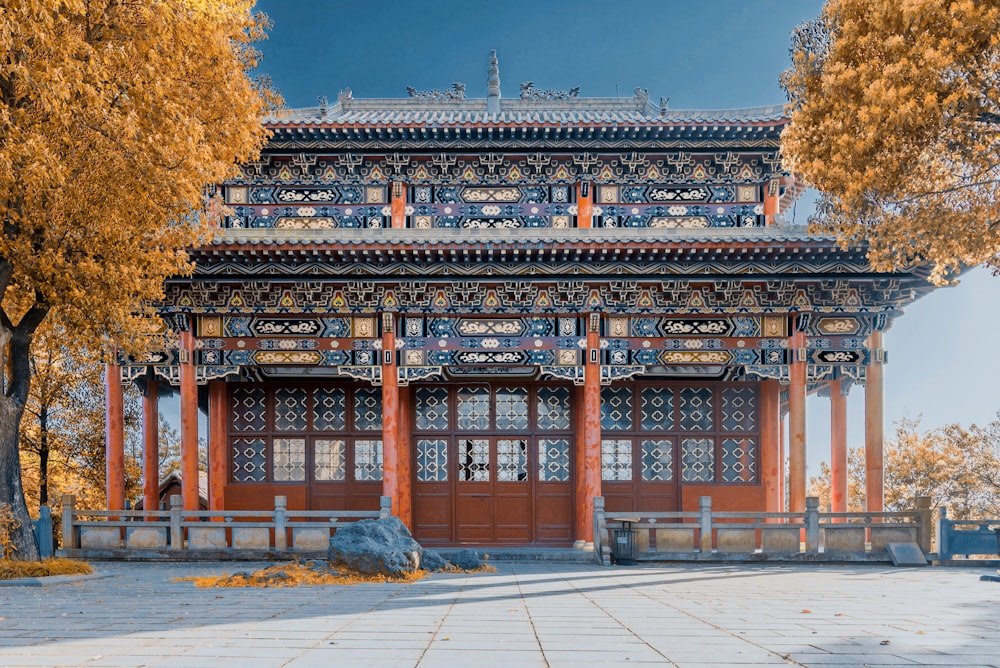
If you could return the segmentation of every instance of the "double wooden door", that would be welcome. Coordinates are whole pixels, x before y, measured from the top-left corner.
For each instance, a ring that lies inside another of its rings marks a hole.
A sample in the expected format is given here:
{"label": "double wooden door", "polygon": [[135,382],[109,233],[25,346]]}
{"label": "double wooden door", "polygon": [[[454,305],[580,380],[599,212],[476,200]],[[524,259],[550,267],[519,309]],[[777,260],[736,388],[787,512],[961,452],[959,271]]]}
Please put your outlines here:
{"label": "double wooden door", "polygon": [[573,501],[570,391],[569,387],[537,384],[464,384],[417,387],[413,393],[414,531],[418,540],[430,544],[538,544],[567,545],[572,542]]}

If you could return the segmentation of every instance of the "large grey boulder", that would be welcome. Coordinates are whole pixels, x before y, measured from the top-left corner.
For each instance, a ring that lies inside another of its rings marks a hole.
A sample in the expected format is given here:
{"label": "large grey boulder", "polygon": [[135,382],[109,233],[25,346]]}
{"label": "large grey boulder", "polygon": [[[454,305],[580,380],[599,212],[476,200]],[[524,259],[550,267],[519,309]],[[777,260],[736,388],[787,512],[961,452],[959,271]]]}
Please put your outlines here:
{"label": "large grey boulder", "polygon": [[425,547],[422,554],[420,567],[425,570],[430,572],[434,572],[446,570],[450,566],[449,562],[442,557],[437,551]]}
{"label": "large grey boulder", "polygon": [[462,570],[475,570],[482,567],[483,563],[477,552],[469,549],[464,549],[455,553],[450,557],[450,561],[453,566]]}
{"label": "large grey boulder", "polygon": [[412,573],[420,567],[422,548],[412,537],[405,525],[396,517],[374,520],[361,520],[338,529],[330,541],[328,552],[329,564],[368,575],[382,574],[393,577],[399,577]]}

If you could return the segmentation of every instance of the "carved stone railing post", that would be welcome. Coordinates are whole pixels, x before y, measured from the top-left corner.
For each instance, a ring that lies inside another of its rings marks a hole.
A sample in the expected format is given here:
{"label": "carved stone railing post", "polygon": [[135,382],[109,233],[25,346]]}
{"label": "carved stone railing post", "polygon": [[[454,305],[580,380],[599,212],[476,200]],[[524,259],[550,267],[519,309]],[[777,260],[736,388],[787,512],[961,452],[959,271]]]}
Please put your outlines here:
{"label": "carved stone railing post", "polygon": [[171,541],[170,550],[184,550],[184,541],[182,521],[183,517],[183,504],[181,495],[174,494],[170,496],[169,501],[170,506],[169,511],[170,533]]}
{"label": "carved stone railing post", "polygon": [[713,544],[712,511],[712,497],[708,496],[702,496],[699,500],[699,510],[700,514],[699,518],[700,534],[700,552],[703,554],[711,553]]}
{"label": "carved stone railing post", "polygon": [[808,497],[805,499],[806,553],[817,553],[819,546],[819,499],[816,497]]}
{"label": "carved stone railing post", "polygon": [[605,501],[603,496],[598,496],[594,498],[594,515],[593,519],[594,525],[594,530],[593,547],[595,560],[599,565],[604,565],[604,539],[606,530]]}
{"label": "carved stone railing post", "polygon": [[287,548],[287,496],[274,496],[274,546],[276,551],[285,551]]}
{"label": "carved stone railing post", "polygon": [[77,537],[77,533],[74,528],[75,495],[62,495],[61,499],[62,507],[62,545],[63,549],[75,549],[79,548]]}
{"label": "carved stone railing post", "polygon": [[386,519],[392,516],[392,511],[391,496],[381,496],[380,500],[379,519]]}
{"label": "carved stone railing post", "polygon": [[915,498],[916,518],[916,542],[925,555],[930,553],[931,549],[932,522],[931,499],[929,496],[919,496]]}

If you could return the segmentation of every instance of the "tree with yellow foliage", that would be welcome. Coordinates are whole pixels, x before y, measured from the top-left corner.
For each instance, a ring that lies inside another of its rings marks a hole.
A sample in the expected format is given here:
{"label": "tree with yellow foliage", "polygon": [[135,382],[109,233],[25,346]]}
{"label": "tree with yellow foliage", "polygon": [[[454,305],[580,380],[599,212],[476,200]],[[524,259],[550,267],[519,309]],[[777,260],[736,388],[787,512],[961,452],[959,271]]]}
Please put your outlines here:
{"label": "tree with yellow foliage", "polygon": [[233,175],[236,163],[253,158],[266,138],[259,118],[275,97],[265,83],[250,78],[259,56],[251,45],[263,36],[267,18],[252,12],[253,0],[7,0],[0,11],[0,217],[4,226],[0,244],[0,504],[9,504],[20,527],[12,536],[18,559],[37,559],[37,549],[30,531],[20,475],[18,429],[30,388],[30,350],[36,329],[54,313],[73,338],[93,351],[140,350],[151,301],[161,296],[164,278],[190,270],[184,248],[205,240],[210,231],[205,209],[205,187]]}
{"label": "tree with yellow foliage", "polygon": [[997,261],[1000,250],[1000,0],[828,0],[820,17],[797,28],[792,37],[792,68],[784,73],[781,82],[790,100],[791,122],[781,138],[786,167],[819,190],[822,195],[812,222],[817,230],[833,233],[845,242],[865,241],[870,245],[870,261],[880,272],[926,261],[932,268],[931,280],[942,283],[964,266]]}

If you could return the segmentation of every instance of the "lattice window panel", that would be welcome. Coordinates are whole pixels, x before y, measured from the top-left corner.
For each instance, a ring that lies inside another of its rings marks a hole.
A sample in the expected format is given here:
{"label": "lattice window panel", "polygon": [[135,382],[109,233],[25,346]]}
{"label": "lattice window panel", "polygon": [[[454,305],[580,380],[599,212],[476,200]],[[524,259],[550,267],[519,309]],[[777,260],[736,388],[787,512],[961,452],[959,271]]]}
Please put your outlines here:
{"label": "lattice window panel", "polygon": [[571,426],[570,399],[570,389],[561,387],[539,387],[536,393],[536,400],[537,426],[539,430],[568,431]]}
{"label": "lattice window panel", "polygon": [[266,441],[261,438],[237,438],[232,440],[232,455],[233,469],[232,478],[234,482],[244,482],[257,483],[266,481]]}
{"label": "lattice window panel", "polygon": [[354,429],[360,431],[382,431],[382,403],[381,388],[357,388],[354,392]]}
{"label": "lattice window panel", "polygon": [[756,460],[757,452],[755,439],[747,438],[723,438],[722,443],[722,482],[729,483],[752,483],[756,481],[757,475],[756,468],[757,464]]}
{"label": "lattice window panel", "polygon": [[304,431],[307,427],[307,408],[308,390],[301,388],[277,388],[274,393],[274,430],[284,432],[295,432]]}
{"label": "lattice window panel", "polygon": [[354,481],[381,481],[383,476],[383,444],[381,440],[358,440],[354,441]]}
{"label": "lattice window panel", "polygon": [[342,431],[346,429],[346,391],[341,388],[317,388],[313,394],[313,426],[315,431]]}
{"label": "lattice window panel", "polygon": [[314,449],[314,478],[318,481],[344,481],[346,477],[346,442],[341,439],[315,439],[313,443]]}
{"label": "lattice window panel", "polygon": [[460,439],[458,450],[459,481],[490,481],[490,464],[489,441],[485,439]]}
{"label": "lattice window panel", "polygon": [[274,438],[272,442],[273,451],[272,478],[273,482],[300,482],[305,480],[305,438]]}
{"label": "lattice window panel", "polygon": [[508,431],[517,430],[522,431],[528,429],[528,394],[525,388],[501,387],[496,389],[495,400],[495,417],[497,430]]}
{"label": "lattice window panel", "polygon": [[616,388],[606,387],[601,389],[601,429],[609,431],[628,431],[632,429],[633,421],[633,400],[631,387],[622,387]]}
{"label": "lattice window panel", "polygon": [[641,448],[642,480],[654,482],[668,482],[673,480],[673,441],[666,439],[649,439],[641,441]]}
{"label": "lattice window panel", "polygon": [[538,480],[542,482],[567,482],[570,478],[570,462],[569,457],[570,445],[568,439],[538,439]]}
{"label": "lattice window panel", "polygon": [[462,431],[484,431],[490,429],[490,393],[487,388],[471,387],[462,387],[457,390],[457,415],[458,429]]}
{"label": "lattice window panel", "polygon": [[448,389],[443,387],[436,388],[417,388],[415,412],[416,422],[416,431],[449,431],[449,412]]}
{"label": "lattice window panel", "polygon": [[641,429],[645,431],[670,431],[674,429],[674,398],[672,389],[665,387],[645,387],[641,390],[640,399]]}
{"label": "lattice window panel", "polygon": [[680,403],[679,407],[680,415],[680,431],[713,431],[713,392],[711,388],[683,388],[680,392]]}
{"label": "lattice window panel", "polygon": [[266,394],[263,388],[257,387],[238,387],[233,390],[231,408],[233,430],[239,432],[260,432],[266,430]]}
{"label": "lattice window panel", "polygon": [[752,432],[757,430],[757,411],[756,388],[751,386],[745,387],[731,387],[723,389],[721,406],[722,418],[722,432]]}
{"label": "lattice window panel", "polygon": [[421,482],[445,482],[448,478],[448,441],[444,439],[417,439],[416,452],[417,480]]}
{"label": "lattice window panel", "polygon": [[686,438],[681,441],[682,482],[715,482],[715,441],[711,438]]}
{"label": "lattice window panel", "polygon": [[523,439],[498,439],[496,443],[497,458],[496,473],[496,480],[502,482],[523,481],[527,480],[527,441]]}
{"label": "lattice window panel", "polygon": [[602,460],[602,481],[632,481],[632,439],[604,439],[601,444]]}

